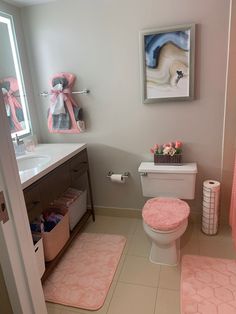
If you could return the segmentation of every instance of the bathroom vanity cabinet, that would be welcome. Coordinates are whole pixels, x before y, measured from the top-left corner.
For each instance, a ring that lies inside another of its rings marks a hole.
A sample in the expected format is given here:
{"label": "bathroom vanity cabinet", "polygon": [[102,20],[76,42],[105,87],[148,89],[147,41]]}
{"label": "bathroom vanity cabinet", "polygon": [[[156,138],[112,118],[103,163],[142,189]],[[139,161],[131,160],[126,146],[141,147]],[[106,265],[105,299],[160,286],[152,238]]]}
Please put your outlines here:
{"label": "bathroom vanity cabinet", "polygon": [[70,238],[55,259],[50,262],[46,263],[46,270],[42,278],[42,282],[46,279],[58,262],[72,241],[85,224],[91,215],[94,221],[95,219],[94,208],[92,194],[88,160],[87,149],[85,148],[79,152],[68,160],[64,162],[51,171],[23,190],[29,219],[29,221],[32,221],[39,216],[42,211],[48,207],[50,203],[61,195],[69,187],[73,187],[79,189],[86,189],[88,192],[89,207],[86,212],[75,227],[70,234]]}

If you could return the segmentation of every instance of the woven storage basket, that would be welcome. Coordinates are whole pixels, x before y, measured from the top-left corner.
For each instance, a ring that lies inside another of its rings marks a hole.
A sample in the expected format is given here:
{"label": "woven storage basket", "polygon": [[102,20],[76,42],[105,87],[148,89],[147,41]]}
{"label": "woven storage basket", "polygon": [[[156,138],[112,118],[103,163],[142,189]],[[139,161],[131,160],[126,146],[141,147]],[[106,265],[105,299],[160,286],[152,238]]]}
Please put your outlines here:
{"label": "woven storage basket", "polygon": [[48,232],[36,233],[36,234],[41,236],[43,241],[43,245],[45,261],[48,262],[54,259],[59,253],[66,243],[69,238],[70,234],[69,229],[69,219],[68,210],[65,208],[54,208],[54,210],[51,206],[50,210],[55,211],[60,214],[64,215],[60,222],[56,224],[54,228],[50,231]]}
{"label": "woven storage basket", "polygon": [[181,164],[182,156],[181,154],[177,154],[172,156],[168,155],[154,154],[154,164],[161,164],[159,163],[166,164]]}

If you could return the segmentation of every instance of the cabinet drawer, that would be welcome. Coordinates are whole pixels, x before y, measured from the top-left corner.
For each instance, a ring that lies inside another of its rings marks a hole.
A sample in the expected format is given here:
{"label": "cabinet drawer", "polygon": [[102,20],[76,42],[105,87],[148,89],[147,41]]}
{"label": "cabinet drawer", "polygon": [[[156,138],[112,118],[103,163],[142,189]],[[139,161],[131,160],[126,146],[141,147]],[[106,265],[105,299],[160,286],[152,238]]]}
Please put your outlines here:
{"label": "cabinet drawer", "polygon": [[73,182],[74,179],[86,171],[88,168],[87,150],[85,149],[82,151],[70,161],[70,170],[72,182]]}
{"label": "cabinet drawer", "polygon": [[24,192],[24,196],[27,210],[29,219],[30,222],[40,215],[42,211],[42,205],[40,193],[39,184],[35,184],[37,185],[29,186],[31,187],[25,189]]}

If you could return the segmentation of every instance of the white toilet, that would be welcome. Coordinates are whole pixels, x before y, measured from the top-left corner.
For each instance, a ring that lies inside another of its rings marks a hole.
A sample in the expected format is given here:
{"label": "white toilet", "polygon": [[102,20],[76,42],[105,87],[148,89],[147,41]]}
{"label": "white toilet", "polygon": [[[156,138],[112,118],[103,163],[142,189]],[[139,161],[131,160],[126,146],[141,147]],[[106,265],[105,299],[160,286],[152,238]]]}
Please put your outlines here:
{"label": "white toilet", "polygon": [[145,203],[142,213],[144,230],[153,243],[152,244],[150,255],[150,261],[154,263],[174,266],[178,264],[180,255],[180,238],[187,228],[188,222],[188,218],[190,210],[188,204],[180,199],[194,199],[195,193],[195,183],[197,171],[197,167],[196,163],[187,163],[180,165],[156,165],[152,162],[142,162],[138,170],[140,174],[142,187],[143,195],[147,197],[153,197]]}

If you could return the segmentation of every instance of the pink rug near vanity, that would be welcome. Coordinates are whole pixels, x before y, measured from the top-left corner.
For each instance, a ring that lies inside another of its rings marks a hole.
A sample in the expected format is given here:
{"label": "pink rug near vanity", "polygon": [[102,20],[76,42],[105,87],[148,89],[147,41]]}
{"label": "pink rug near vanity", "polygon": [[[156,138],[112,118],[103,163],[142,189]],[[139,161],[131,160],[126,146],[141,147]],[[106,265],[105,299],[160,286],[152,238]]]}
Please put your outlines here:
{"label": "pink rug near vanity", "polygon": [[50,276],[45,282],[43,287],[46,301],[91,310],[97,310],[103,305],[117,267],[120,258],[125,245],[126,239],[122,236],[118,235],[83,233],[77,237]]}
{"label": "pink rug near vanity", "polygon": [[197,256],[185,255],[182,259],[181,284],[181,314],[236,314],[236,261],[234,260],[221,259],[201,256]]}

